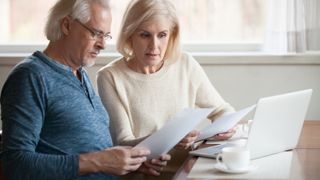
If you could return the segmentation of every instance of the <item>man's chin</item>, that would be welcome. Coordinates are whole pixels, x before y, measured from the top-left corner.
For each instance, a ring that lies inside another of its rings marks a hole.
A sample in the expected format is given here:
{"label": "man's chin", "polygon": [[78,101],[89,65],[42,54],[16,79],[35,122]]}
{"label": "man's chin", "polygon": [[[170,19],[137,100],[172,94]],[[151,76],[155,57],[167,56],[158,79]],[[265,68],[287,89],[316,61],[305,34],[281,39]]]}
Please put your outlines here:
{"label": "man's chin", "polygon": [[89,61],[84,64],[84,67],[91,67],[95,65],[95,61],[93,60]]}

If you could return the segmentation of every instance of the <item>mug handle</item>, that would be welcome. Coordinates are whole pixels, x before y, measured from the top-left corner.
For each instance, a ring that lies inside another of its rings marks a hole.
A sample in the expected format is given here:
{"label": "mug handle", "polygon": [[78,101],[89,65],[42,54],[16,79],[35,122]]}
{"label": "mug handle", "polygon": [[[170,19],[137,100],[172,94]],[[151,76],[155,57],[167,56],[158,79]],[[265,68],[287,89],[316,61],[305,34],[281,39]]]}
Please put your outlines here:
{"label": "mug handle", "polygon": [[224,161],[220,159],[222,159],[222,154],[221,153],[216,156],[216,161],[218,164],[222,164],[223,162]]}

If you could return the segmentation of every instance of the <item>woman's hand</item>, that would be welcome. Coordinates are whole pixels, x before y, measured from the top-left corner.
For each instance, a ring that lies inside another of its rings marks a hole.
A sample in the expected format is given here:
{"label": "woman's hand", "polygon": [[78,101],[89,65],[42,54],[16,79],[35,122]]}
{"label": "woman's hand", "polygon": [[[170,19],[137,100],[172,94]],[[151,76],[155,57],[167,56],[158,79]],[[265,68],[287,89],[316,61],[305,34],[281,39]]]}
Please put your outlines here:
{"label": "woman's hand", "polygon": [[213,136],[208,139],[209,140],[221,141],[226,140],[232,137],[236,132],[239,126],[240,125],[237,125],[235,126],[227,131],[228,132],[222,133],[220,133]]}
{"label": "woman's hand", "polygon": [[176,146],[176,148],[183,149],[187,149],[192,146],[195,141],[199,135],[200,133],[199,131],[195,130],[192,131],[185,136]]}
{"label": "woman's hand", "polygon": [[153,159],[145,161],[139,168],[138,171],[142,172],[142,173],[155,176],[159,176],[164,167],[167,165],[167,160],[168,162],[171,158],[172,157],[168,154],[164,154],[166,155],[162,155],[157,159]]}

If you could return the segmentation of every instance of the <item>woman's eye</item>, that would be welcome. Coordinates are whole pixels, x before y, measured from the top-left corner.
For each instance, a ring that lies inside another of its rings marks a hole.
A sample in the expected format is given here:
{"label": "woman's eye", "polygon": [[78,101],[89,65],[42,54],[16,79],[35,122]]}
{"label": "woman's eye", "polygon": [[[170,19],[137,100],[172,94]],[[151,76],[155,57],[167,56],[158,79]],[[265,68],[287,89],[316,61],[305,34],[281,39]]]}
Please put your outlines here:
{"label": "woman's eye", "polygon": [[163,38],[167,37],[167,34],[166,33],[162,33],[158,36],[161,38]]}
{"label": "woman's eye", "polygon": [[150,36],[149,33],[141,33],[140,36],[144,38],[146,38]]}

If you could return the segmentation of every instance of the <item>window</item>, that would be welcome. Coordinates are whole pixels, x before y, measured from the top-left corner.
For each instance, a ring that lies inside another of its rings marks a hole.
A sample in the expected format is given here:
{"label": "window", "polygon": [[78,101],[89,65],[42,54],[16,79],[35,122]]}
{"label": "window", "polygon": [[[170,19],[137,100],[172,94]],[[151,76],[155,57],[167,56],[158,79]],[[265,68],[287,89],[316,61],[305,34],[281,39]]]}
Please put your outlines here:
{"label": "window", "polygon": [[[265,29],[265,0],[200,0],[172,0],[176,7],[180,19],[182,40],[183,44],[193,45],[194,44],[208,45],[213,44],[224,44],[224,48],[228,49],[229,44],[235,45],[239,44],[262,43]],[[46,44],[47,41],[44,35],[44,28],[49,9],[54,4],[55,0],[33,0],[32,3],[28,0],[0,0],[0,45],[40,44]],[[114,44],[117,37],[118,27],[120,26],[122,15],[129,0],[111,1],[113,15],[112,34],[114,38],[110,44]]]}
{"label": "window", "polygon": [[48,12],[50,8],[54,3],[54,0],[45,0],[47,1],[39,0],[34,0],[31,2],[27,0],[0,0],[0,36],[0,44],[42,44],[46,43],[46,39],[44,35],[44,28]]}

